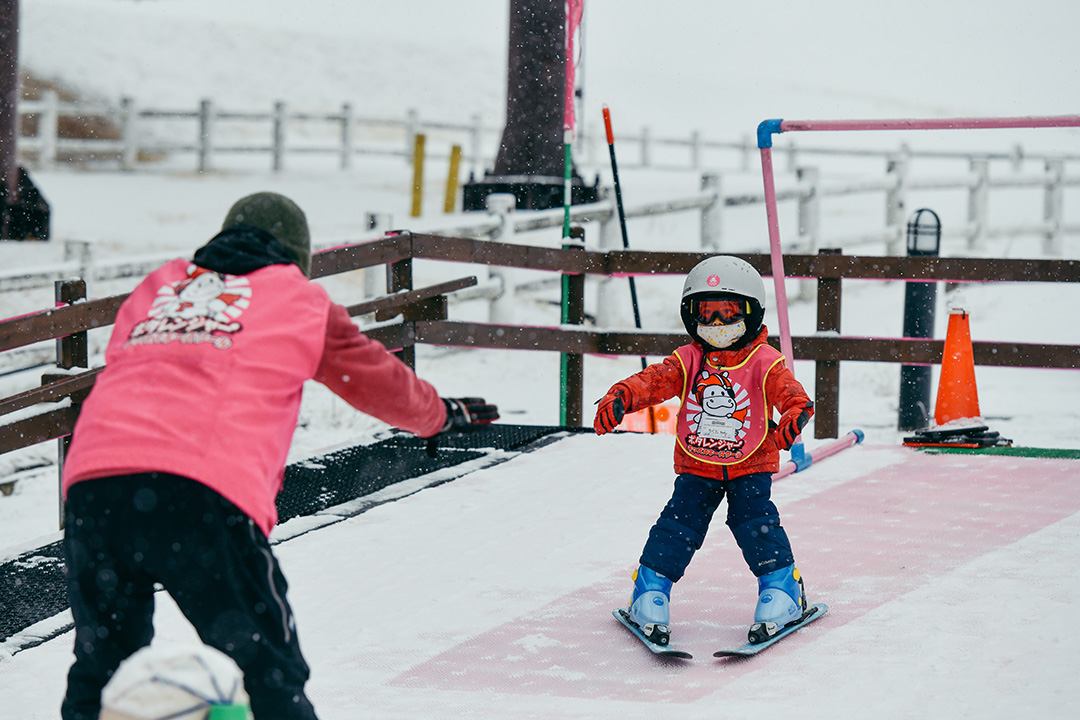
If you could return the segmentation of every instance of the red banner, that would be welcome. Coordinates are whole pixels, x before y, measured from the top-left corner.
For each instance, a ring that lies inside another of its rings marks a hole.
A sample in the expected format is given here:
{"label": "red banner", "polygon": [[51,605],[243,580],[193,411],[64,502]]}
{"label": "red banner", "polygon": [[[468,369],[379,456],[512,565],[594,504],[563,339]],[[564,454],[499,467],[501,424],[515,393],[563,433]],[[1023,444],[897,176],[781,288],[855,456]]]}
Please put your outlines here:
{"label": "red banner", "polygon": [[576,40],[580,27],[583,11],[583,0],[567,0],[566,7],[567,18],[566,29],[566,80],[564,116],[564,130],[573,130],[575,123],[575,96]]}

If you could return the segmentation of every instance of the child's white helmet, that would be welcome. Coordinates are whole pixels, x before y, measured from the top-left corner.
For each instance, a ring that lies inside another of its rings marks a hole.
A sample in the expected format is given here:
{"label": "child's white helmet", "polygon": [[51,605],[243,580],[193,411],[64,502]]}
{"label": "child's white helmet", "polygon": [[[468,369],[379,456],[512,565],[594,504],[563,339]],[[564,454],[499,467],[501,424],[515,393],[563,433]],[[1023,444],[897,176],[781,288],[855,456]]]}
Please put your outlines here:
{"label": "child's white helmet", "polygon": [[700,336],[694,310],[694,302],[706,299],[742,299],[748,302],[750,310],[745,320],[746,329],[743,335],[723,349],[737,349],[747,344],[758,335],[763,321],[765,300],[765,287],[761,276],[747,261],[731,256],[716,256],[704,260],[692,269],[685,279],[680,306],[680,313],[685,327],[690,336],[708,348],[714,347]]}
{"label": "child's white helmet", "polygon": [[707,259],[695,266],[687,276],[683,286],[682,298],[701,293],[724,293],[737,295],[755,300],[763,307],[766,299],[764,284],[761,275],[747,262],[734,256],[716,256]]}

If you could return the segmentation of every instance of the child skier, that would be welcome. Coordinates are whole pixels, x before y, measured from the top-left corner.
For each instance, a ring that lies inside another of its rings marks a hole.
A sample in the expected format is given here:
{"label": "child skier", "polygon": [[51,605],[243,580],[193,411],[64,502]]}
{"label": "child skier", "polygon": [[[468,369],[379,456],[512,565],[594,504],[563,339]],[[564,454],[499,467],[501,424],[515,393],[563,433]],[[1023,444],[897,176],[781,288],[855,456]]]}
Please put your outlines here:
{"label": "child skier", "polygon": [[[669,606],[671,585],[681,578],[695,551],[700,548],[714,512],[725,495],[728,501],[727,524],[758,582],[759,596],[748,640],[754,643],[765,641],[788,625],[800,621],[807,607],[802,581],[777,510],[770,498],[772,474],[779,469],[779,451],[789,449],[813,414],[813,403],[785,364],[783,355],[767,344],[767,328],[763,326],[765,295],[763,280],[750,264],[735,257],[715,256],[700,263],[686,276],[679,313],[693,342],[677,349],[671,356],[612,386],[600,402],[593,425],[598,436],[614,430],[626,413],[646,408],[675,396],[681,397],[674,458],[676,477],[673,495],[651,530],[635,573],[631,603],[624,616],[655,644],[666,645],[670,639]],[[771,420],[774,408],[781,413],[778,423]]]}

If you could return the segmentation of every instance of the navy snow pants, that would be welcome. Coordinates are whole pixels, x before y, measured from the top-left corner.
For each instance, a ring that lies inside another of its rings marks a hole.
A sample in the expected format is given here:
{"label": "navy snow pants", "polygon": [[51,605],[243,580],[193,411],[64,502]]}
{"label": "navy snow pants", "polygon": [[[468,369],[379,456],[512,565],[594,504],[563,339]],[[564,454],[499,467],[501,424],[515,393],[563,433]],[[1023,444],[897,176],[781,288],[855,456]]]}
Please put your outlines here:
{"label": "navy snow pants", "polygon": [[676,477],[673,495],[652,528],[639,562],[674,581],[681,579],[695,552],[701,547],[714,513],[726,495],[728,503],[727,523],[750,569],[757,577],[795,563],[786,532],[782,526],[777,508],[770,498],[772,473],[757,473],[722,481],[685,473]]}
{"label": "navy snow pants", "polygon": [[290,607],[285,600],[287,585],[263,532],[236,506],[206,486],[186,478],[157,472],[81,481],[70,487],[67,498],[64,543],[68,591],[75,624],[75,661],[70,670],[62,712],[63,720],[97,720],[103,687],[123,660],[152,641],[155,582],[165,587],[204,643],[229,655],[244,673],[244,682],[255,718],[315,720],[314,711],[303,690],[310,671],[300,651]]}

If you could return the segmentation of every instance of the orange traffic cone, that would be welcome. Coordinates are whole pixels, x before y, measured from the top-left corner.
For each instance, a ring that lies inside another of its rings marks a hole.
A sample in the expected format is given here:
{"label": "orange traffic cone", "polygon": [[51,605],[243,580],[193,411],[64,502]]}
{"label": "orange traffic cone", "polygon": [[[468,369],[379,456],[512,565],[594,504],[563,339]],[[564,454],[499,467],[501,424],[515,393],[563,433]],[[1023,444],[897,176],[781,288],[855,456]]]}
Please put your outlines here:
{"label": "orange traffic cone", "polygon": [[967,312],[955,307],[950,312],[934,415],[935,423],[940,426],[955,420],[981,417],[979,406],[974,370],[973,352]]}

